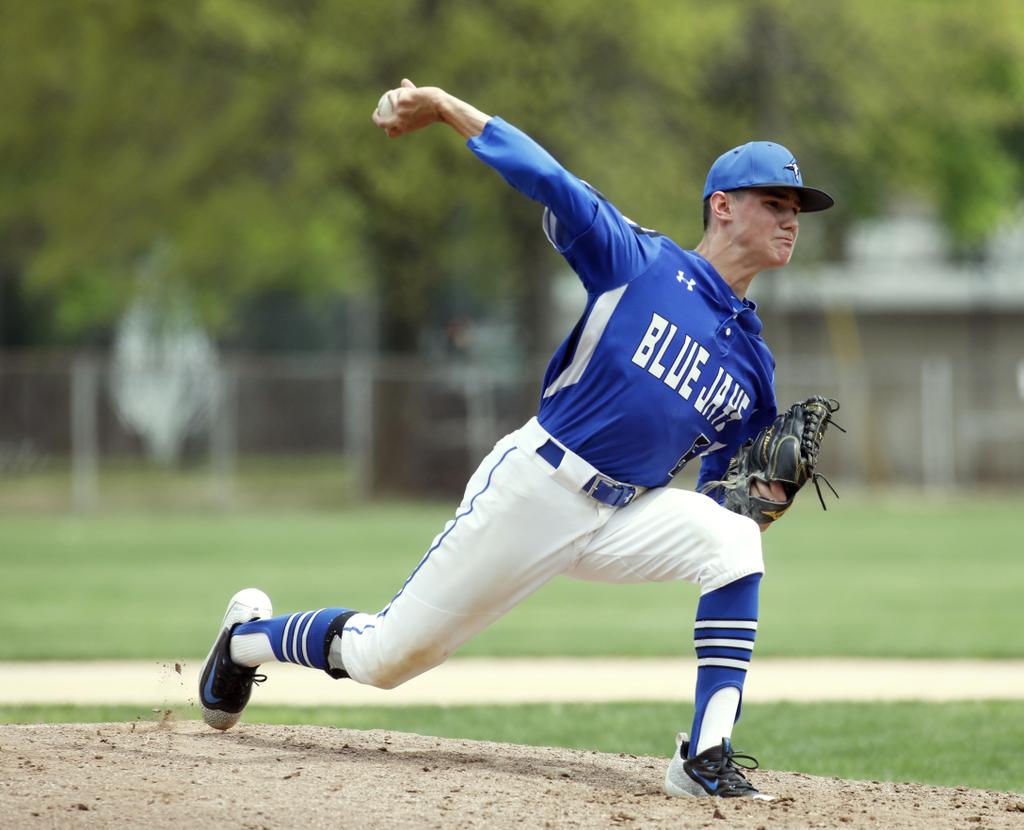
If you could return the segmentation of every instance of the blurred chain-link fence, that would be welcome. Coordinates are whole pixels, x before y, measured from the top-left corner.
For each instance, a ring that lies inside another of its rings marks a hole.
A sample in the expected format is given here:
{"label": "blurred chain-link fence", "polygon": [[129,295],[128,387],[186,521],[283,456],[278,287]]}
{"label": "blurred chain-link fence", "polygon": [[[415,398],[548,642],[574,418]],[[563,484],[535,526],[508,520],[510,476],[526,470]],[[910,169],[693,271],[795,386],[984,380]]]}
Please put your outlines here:
{"label": "blurred chain-link fence", "polygon": [[[539,373],[381,356],[222,358],[215,370],[218,395],[208,417],[183,437],[181,454],[171,466],[150,460],[143,437],[119,415],[113,397],[110,355],[96,354],[5,354],[0,359],[0,509],[190,506],[337,506],[350,501],[383,496],[448,499],[459,494],[468,475],[494,442],[530,417],[536,410]],[[895,361],[868,370],[838,366],[829,358],[791,355],[780,361],[779,400],[785,402],[815,394],[833,395],[844,403],[837,420],[849,431],[830,440],[821,469],[835,481],[848,484],[910,485],[939,490],[982,483],[1020,482],[1024,473],[1024,363],[987,361],[983,367],[948,357]],[[977,384],[1005,390],[995,405],[975,406]],[[687,469],[681,480],[691,481],[697,470]]]}

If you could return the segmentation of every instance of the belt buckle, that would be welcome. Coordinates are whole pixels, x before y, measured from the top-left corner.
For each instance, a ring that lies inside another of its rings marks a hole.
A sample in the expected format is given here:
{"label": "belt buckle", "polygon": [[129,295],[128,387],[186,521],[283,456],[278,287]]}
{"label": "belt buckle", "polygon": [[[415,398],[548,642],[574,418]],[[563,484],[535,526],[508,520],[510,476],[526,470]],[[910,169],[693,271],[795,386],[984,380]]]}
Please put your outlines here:
{"label": "belt buckle", "polygon": [[616,507],[623,507],[629,504],[636,496],[637,490],[634,486],[629,485],[625,485],[598,472],[584,490],[585,494],[599,501],[594,495],[598,487],[603,483],[611,490],[622,497],[621,501],[616,500],[615,504],[604,503]]}
{"label": "belt buckle", "polygon": [[616,483],[614,481],[597,472],[584,489],[584,493],[588,496],[593,497],[597,488],[601,483],[610,484]]}

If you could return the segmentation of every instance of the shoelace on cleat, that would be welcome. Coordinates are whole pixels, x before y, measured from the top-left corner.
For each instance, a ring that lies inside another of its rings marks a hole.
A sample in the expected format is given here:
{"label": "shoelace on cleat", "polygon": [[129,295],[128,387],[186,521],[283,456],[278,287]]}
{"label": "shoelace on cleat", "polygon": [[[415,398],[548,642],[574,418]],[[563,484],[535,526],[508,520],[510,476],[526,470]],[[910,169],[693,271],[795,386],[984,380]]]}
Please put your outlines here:
{"label": "shoelace on cleat", "polygon": [[[759,767],[758,761],[748,754],[727,750],[722,746],[722,757],[717,761],[709,759],[696,766],[699,773],[708,777],[712,775],[717,777],[723,790],[723,794],[730,793],[758,792],[756,788],[748,781],[740,770],[753,770]],[[736,763],[737,759],[752,762],[748,765]],[[695,759],[690,759],[692,764]]]}
{"label": "shoelace on cleat", "polygon": [[244,667],[227,660],[215,674],[213,685],[213,690],[216,695],[226,698],[235,697],[243,694],[250,689],[253,684],[259,685],[267,680],[267,676],[263,674],[257,674],[254,668]]}

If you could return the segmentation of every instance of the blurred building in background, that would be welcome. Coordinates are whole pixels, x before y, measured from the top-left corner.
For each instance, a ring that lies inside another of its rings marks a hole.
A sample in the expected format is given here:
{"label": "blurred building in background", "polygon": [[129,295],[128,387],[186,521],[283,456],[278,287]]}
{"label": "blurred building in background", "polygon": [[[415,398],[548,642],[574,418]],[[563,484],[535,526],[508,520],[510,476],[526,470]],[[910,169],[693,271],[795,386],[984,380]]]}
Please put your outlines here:
{"label": "blurred building in background", "polygon": [[852,236],[846,263],[806,271],[795,267],[755,283],[753,295],[764,302],[766,332],[778,355],[777,383],[782,400],[797,396],[825,378],[843,404],[843,416],[855,429],[837,444],[843,455],[843,475],[863,481],[920,484],[933,489],[980,483],[1024,481],[1024,280],[1020,263],[1024,254],[1024,223],[1009,227],[991,240],[985,255],[968,262],[951,262],[940,228],[925,216],[910,214],[860,226]]}

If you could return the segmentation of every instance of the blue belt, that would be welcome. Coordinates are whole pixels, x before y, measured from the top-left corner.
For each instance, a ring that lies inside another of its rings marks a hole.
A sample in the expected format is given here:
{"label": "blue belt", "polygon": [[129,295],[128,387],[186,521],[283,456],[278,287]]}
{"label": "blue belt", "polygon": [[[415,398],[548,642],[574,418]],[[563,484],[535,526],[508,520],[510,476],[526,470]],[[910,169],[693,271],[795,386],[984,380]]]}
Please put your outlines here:
{"label": "blue belt", "polygon": [[[614,507],[625,506],[635,498],[637,491],[636,487],[620,483],[599,473],[585,483],[581,489],[583,493],[606,505]],[[536,451],[538,455],[556,469],[560,466],[566,451],[549,439],[540,447]]]}

